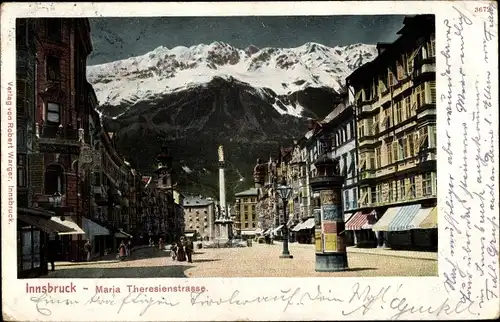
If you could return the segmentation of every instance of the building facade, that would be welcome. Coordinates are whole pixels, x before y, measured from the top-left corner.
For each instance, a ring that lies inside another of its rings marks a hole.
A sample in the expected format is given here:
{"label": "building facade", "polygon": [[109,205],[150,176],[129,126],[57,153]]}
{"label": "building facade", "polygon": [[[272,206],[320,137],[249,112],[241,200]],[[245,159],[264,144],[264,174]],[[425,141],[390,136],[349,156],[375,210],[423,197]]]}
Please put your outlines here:
{"label": "building facade", "polygon": [[258,227],[259,218],[256,210],[257,202],[258,192],[256,188],[252,188],[244,191],[239,192],[235,194],[235,225],[236,235],[239,236],[245,235],[245,231],[255,231]]}
{"label": "building facade", "polygon": [[[359,195],[357,209],[366,216],[375,213],[379,222],[372,227],[376,231],[380,231],[379,240],[394,245],[428,244],[437,237],[428,236],[436,231],[419,229],[417,218],[435,212],[436,200],[436,103],[435,80],[435,26],[434,17],[429,14],[405,18],[403,28],[398,32],[400,36],[393,44],[378,44],[379,55],[375,60],[360,67],[347,78],[350,95],[350,101],[356,109]],[[403,227],[396,222],[408,222]],[[426,237],[421,237],[422,230]],[[401,220],[394,220],[397,216]]]}
{"label": "building facade", "polygon": [[185,228],[186,232],[196,233],[202,240],[212,240],[215,236],[215,229],[214,225],[215,217],[215,202],[210,198],[205,198],[201,196],[191,196],[185,198],[183,202]]}
{"label": "building facade", "polygon": [[[82,147],[89,142],[89,116],[90,106],[87,98],[86,59],[92,49],[88,19],[76,19],[45,18],[34,20],[36,58],[35,133],[39,149],[34,153],[30,164],[33,201],[36,206],[56,210],[64,215],[66,224],[73,224],[80,229],[75,234],[52,234],[51,239],[57,249],[57,259],[66,260],[80,260],[85,257],[83,246],[85,242],[85,234],[81,228],[86,206],[84,202],[88,193],[82,180],[80,164]],[[62,202],[56,206],[53,201],[58,199],[55,195],[62,197]]]}

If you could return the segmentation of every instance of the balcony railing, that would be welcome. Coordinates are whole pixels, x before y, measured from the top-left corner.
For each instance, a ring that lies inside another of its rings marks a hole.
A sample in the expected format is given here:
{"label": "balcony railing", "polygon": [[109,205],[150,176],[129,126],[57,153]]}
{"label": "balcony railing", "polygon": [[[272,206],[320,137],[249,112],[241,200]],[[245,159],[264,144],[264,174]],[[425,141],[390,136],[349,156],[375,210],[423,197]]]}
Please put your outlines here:
{"label": "balcony railing", "polygon": [[69,127],[59,126],[43,125],[37,124],[37,136],[41,138],[52,139],[60,139],[67,140],[78,141],[79,137],[78,130]]}

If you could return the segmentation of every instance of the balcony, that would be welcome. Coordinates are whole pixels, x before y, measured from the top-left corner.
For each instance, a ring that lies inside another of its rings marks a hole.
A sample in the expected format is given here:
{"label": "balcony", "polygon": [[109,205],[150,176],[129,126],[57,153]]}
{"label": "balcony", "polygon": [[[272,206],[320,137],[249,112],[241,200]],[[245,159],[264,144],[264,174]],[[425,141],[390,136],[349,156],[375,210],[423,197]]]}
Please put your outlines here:
{"label": "balcony", "polygon": [[83,132],[79,133],[79,131],[70,127],[43,125],[36,124],[36,135],[39,139],[40,151],[48,153],[56,153],[79,154],[81,145],[80,138]]}

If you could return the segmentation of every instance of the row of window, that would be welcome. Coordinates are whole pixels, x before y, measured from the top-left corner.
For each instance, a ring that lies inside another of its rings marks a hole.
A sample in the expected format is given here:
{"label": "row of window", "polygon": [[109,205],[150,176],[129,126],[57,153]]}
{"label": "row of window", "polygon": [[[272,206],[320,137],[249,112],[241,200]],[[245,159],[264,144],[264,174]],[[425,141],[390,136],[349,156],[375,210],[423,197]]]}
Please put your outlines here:
{"label": "row of window", "polygon": [[392,141],[382,141],[381,145],[372,151],[360,152],[360,161],[359,166],[360,170],[364,170],[377,169],[416,156],[421,149],[436,147],[436,125],[430,125],[413,132],[412,131],[402,134]]}
{"label": "row of window", "polygon": [[437,177],[435,172],[429,172],[427,173],[421,174],[400,179],[378,184],[374,186],[360,188],[360,198],[358,201],[360,205],[394,202],[399,201],[409,200],[422,197],[435,196],[437,188]]}
{"label": "row of window", "polygon": [[[392,108],[391,107],[387,108],[371,118],[363,119],[358,121],[358,134],[360,138],[366,136],[376,135],[380,132],[393,126],[399,124],[416,115],[417,109],[430,101],[430,103],[436,103],[435,90],[435,80],[427,83],[423,83],[413,88],[412,93],[404,96],[397,100],[394,100]],[[425,99],[429,95],[430,100]]]}
{"label": "row of window", "polygon": [[375,79],[371,83],[371,85],[359,90],[356,94],[355,99],[356,101],[360,100],[365,101],[375,99],[380,94],[387,91],[389,87],[394,85],[406,78],[413,73],[414,66],[414,62],[423,59],[435,57],[435,36],[431,35],[427,42],[420,46],[417,45],[413,50],[401,54],[397,60],[393,62],[393,64],[387,68],[386,72],[383,72],[377,75]]}

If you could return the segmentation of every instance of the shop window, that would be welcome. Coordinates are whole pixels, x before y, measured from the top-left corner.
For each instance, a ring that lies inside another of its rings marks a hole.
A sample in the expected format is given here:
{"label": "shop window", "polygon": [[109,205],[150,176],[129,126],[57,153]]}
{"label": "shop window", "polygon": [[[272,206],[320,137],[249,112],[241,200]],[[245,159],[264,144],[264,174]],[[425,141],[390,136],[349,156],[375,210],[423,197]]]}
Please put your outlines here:
{"label": "shop window", "polygon": [[61,114],[60,105],[56,103],[49,102],[47,105],[47,112],[46,110],[47,117],[47,121],[50,123],[56,124],[60,124],[61,121],[60,112]]}
{"label": "shop window", "polygon": [[44,186],[45,190],[45,194],[49,194],[51,195],[57,192],[62,193],[63,187],[63,183],[64,173],[62,167],[57,165],[50,165],[45,172],[45,182]]}
{"label": "shop window", "polygon": [[59,58],[52,56],[48,56],[47,59],[46,63],[46,67],[47,79],[51,81],[55,81],[60,80],[61,76],[61,73],[60,62]]}
{"label": "shop window", "polygon": [[22,264],[22,270],[29,270],[35,268],[41,267],[41,255],[40,251],[41,245],[41,234],[40,230],[34,229],[30,226],[26,227],[23,227],[21,233]]}

